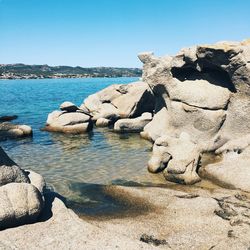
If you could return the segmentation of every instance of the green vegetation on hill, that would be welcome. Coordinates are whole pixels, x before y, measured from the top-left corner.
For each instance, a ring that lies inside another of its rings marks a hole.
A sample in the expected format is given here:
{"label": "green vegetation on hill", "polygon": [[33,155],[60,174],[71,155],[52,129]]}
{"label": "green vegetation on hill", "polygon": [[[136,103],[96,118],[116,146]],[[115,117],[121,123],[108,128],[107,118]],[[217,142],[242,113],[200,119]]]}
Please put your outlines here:
{"label": "green vegetation on hill", "polygon": [[102,67],[84,68],[77,66],[78,67],[64,66],[59,66],[37,65],[13,64],[0,64],[0,79],[20,79],[27,78],[25,79],[34,78],[67,78],[67,77],[71,78],[86,77],[140,77],[142,74],[142,70],[138,68],[124,68]]}

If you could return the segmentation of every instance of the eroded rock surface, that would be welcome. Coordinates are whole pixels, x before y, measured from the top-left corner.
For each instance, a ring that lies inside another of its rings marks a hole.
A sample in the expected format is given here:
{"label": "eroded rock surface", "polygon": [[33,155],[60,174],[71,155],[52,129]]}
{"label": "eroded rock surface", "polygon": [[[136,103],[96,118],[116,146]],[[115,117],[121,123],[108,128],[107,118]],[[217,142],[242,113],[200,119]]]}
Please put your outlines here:
{"label": "eroded rock surface", "polygon": [[[213,176],[225,183],[234,187],[240,187],[244,190],[250,190],[246,181],[241,185],[234,185],[248,170],[248,158],[246,154],[241,154],[250,144],[245,140],[239,139],[250,133],[250,52],[250,39],[242,42],[222,42],[212,45],[204,45],[183,49],[175,56],[157,57],[150,53],[143,53],[138,56],[143,63],[143,81],[149,85],[156,97],[155,113],[152,121],[145,126],[141,136],[155,142],[152,157],[149,162],[149,171],[154,172],[164,171],[164,176],[169,180],[190,184],[200,180],[197,173],[199,155],[207,151],[212,151],[218,154],[225,151],[237,151],[232,158],[225,154],[223,161],[216,167],[208,167],[203,171],[203,175]],[[190,139],[184,142],[181,138],[184,132]],[[186,182],[187,176],[182,174],[192,171]],[[232,175],[238,170],[237,178]],[[232,166],[226,170],[226,165]],[[245,180],[249,177],[247,173]]]}

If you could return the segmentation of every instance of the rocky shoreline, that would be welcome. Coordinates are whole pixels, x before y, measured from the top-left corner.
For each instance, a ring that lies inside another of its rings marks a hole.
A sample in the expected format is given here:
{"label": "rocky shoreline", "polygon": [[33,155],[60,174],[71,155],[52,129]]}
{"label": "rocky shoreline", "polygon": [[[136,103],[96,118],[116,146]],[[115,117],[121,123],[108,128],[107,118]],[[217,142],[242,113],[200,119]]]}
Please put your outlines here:
{"label": "rocky shoreline", "polygon": [[[60,105],[60,109],[49,114],[43,131],[78,134],[90,132],[96,126],[108,127],[118,133],[135,132],[153,143],[152,155],[148,163],[148,170],[152,173],[162,173],[166,180],[166,184],[160,187],[139,185],[121,186],[98,186],[99,196],[105,196],[117,209],[117,214],[88,215],[79,208],[79,214],[82,220],[64,206],[59,196],[51,192],[44,193],[45,188],[43,179],[34,173],[20,169],[1,149],[0,173],[1,213],[1,227],[5,228],[37,221],[37,223],[5,230],[0,233],[2,248],[11,249],[11,241],[15,237],[16,248],[30,248],[38,249],[44,247],[48,249],[59,248],[112,249],[243,249],[250,248],[250,195],[249,147],[250,143],[250,40],[240,42],[223,42],[212,45],[201,45],[181,50],[176,56],[157,57],[150,53],[140,53],[139,58],[144,64],[142,81],[124,85],[112,85],[90,96],[79,106],[67,101]],[[5,122],[0,124],[5,136],[9,138],[17,128]],[[219,185],[214,187],[202,186],[207,179]],[[32,240],[32,244],[23,240],[28,234]],[[101,206],[97,211],[103,211]]]}

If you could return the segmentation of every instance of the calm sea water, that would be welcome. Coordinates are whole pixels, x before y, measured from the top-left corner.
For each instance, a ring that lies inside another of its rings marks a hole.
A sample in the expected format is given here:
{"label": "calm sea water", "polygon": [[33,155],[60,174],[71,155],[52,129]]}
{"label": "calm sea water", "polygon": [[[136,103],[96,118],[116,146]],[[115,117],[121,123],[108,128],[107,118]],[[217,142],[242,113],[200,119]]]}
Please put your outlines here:
{"label": "calm sea water", "polygon": [[47,183],[66,198],[73,199],[81,199],[81,193],[78,189],[86,184],[103,184],[118,183],[122,180],[129,181],[155,183],[163,183],[161,175],[154,175],[147,172],[146,165],[149,158],[152,145],[135,134],[129,134],[119,135],[106,128],[100,129],[95,128],[93,132],[89,134],[79,135],[67,135],[55,133],[41,132],[40,128],[44,126],[48,115],[51,111],[56,110],[63,101],[72,101],[79,106],[87,96],[96,92],[112,84],[123,84],[139,80],[136,78],[95,78],[91,79],[59,79],[27,80],[0,80],[0,116],[5,115],[18,115],[19,117],[13,122],[26,124],[32,126],[34,134],[32,138],[17,140],[2,141],[0,144],[13,160],[26,169],[30,169],[42,174],[45,178]]}

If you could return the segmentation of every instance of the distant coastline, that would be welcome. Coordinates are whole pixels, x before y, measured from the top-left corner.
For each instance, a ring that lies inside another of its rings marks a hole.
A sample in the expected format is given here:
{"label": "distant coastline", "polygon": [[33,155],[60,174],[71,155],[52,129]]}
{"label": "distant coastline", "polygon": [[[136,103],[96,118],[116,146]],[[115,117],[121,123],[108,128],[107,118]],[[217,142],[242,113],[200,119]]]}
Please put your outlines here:
{"label": "distant coastline", "polygon": [[139,68],[127,68],[105,67],[100,67],[84,68],[79,66],[75,67],[67,66],[60,66],[38,65],[14,64],[0,64],[0,80],[3,79],[44,79],[77,78],[91,78],[104,77],[108,78],[115,77],[141,77],[143,71]]}

